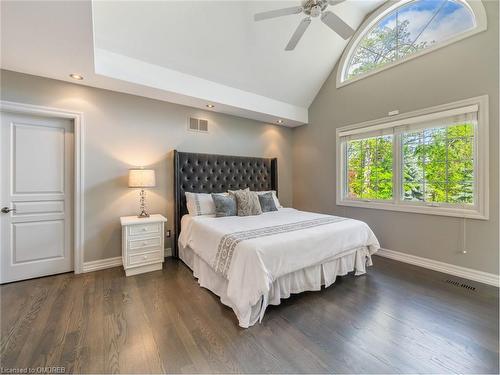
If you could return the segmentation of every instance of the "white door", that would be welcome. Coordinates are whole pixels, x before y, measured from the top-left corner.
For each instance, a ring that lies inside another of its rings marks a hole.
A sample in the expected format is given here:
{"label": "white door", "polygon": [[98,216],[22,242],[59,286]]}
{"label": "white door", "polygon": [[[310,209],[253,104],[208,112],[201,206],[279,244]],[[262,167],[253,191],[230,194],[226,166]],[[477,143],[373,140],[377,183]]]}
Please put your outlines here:
{"label": "white door", "polygon": [[0,237],[1,255],[0,282],[2,283],[65,272],[73,270],[73,136],[73,122],[67,119],[37,117],[29,115],[1,112],[0,147]]}

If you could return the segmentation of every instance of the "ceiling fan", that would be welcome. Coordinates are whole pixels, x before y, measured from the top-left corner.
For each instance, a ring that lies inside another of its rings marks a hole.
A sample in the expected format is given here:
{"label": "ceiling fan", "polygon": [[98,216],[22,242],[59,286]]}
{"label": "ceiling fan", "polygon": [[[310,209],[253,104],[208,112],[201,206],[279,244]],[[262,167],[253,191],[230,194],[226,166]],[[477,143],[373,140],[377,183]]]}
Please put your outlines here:
{"label": "ceiling fan", "polygon": [[327,9],[329,5],[333,6],[346,1],[344,0],[304,0],[301,6],[290,7],[281,9],[258,13],[254,17],[255,21],[259,21],[288,15],[304,13],[306,16],[299,24],[285,48],[285,50],[290,51],[294,49],[311,23],[311,17],[316,17],[320,16],[321,21],[344,39],[347,39],[354,34],[354,30],[339,17]]}

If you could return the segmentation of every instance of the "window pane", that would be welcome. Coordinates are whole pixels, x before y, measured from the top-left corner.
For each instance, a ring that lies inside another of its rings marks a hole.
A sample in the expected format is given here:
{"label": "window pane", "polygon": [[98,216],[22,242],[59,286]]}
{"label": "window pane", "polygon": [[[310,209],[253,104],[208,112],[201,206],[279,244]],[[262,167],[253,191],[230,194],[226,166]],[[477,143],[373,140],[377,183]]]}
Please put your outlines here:
{"label": "window pane", "polygon": [[347,141],[347,196],[349,199],[392,200],[392,135],[390,136],[383,136],[364,139]]}
{"label": "window pane", "polygon": [[384,17],[370,30],[364,36],[357,45],[348,64],[344,78],[348,79],[378,68],[386,64],[413,54],[421,50],[454,37],[475,27],[475,21],[473,13],[459,0],[415,0],[403,5]]}
{"label": "window pane", "polygon": [[467,160],[473,158],[473,138],[449,138],[448,141],[449,145],[448,150],[448,158],[451,160]]}
{"label": "window pane", "polygon": [[431,20],[434,13],[441,5],[443,1],[431,0],[412,1],[398,9],[398,52],[400,58],[416,52],[421,49],[425,48],[425,44],[416,41],[417,40]]}
{"label": "window pane", "polygon": [[376,181],[377,179],[375,167],[376,165],[376,137],[371,139],[367,139],[362,142],[362,148],[361,152],[362,156],[363,174],[363,182],[362,197],[368,199],[376,199]]}
{"label": "window pane", "polygon": [[450,183],[447,190],[448,198],[447,202],[450,203],[473,204],[473,182],[464,182],[460,183],[458,182],[456,183]]}
{"label": "window pane", "polygon": [[423,190],[424,192],[423,183],[421,182],[405,182],[403,185],[404,200],[415,201],[423,201],[424,199]]}
{"label": "window pane", "polygon": [[416,43],[420,45],[429,46],[439,42],[445,41],[462,32],[472,29],[475,25],[474,18],[468,9],[458,2],[449,0],[450,1],[426,1],[430,3],[433,2],[440,5],[432,9],[435,15],[432,20],[422,32],[416,41]]}
{"label": "window pane", "polygon": [[438,161],[430,159],[426,161],[423,166],[424,167],[425,179],[427,181],[446,181],[447,177],[447,170],[448,164],[445,162]]}
{"label": "window pane", "polygon": [[362,141],[352,141],[347,144],[347,150],[348,169],[347,173],[348,185],[348,197],[354,199],[362,197],[362,191],[363,167],[361,161],[361,153]]}
{"label": "window pane", "polygon": [[463,123],[465,124],[461,124],[450,126],[447,129],[448,134],[448,138],[474,137],[474,128],[472,124],[470,123]]}
{"label": "window pane", "polygon": [[420,201],[441,203],[466,204],[473,204],[474,159],[474,126],[471,122],[449,126],[435,127],[401,134],[403,173],[402,199],[410,201]]}
{"label": "window pane", "polygon": [[437,202],[439,203],[446,202],[446,183],[441,181],[430,181],[425,183],[425,202]]}
{"label": "window pane", "polygon": [[394,29],[395,23],[395,15],[390,16],[374,27],[361,41],[352,57],[349,65],[348,74],[349,78],[363,73],[372,70],[396,59],[395,53],[397,42],[396,30]]}
{"label": "window pane", "polygon": [[424,140],[422,132],[414,132],[412,133],[406,133],[402,135],[403,161],[403,199],[413,201],[423,201],[424,197],[424,191],[423,184],[424,178],[423,171],[424,149]]}
{"label": "window pane", "polygon": [[379,180],[378,183],[378,188],[377,192],[376,199],[381,200],[388,200],[392,199],[393,191],[393,184],[392,180]]}

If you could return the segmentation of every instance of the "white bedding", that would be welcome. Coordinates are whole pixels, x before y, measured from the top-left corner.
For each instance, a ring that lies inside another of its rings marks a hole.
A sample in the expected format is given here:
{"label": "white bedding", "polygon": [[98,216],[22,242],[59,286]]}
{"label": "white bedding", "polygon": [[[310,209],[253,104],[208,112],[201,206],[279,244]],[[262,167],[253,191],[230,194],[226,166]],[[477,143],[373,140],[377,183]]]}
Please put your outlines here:
{"label": "white bedding", "polygon": [[[274,212],[270,212],[257,216],[216,218],[212,216],[186,216],[182,218],[181,233],[179,239],[180,246],[192,249],[196,255],[227,281],[226,297],[238,318],[241,327],[248,327],[251,323],[252,307],[268,295],[274,282],[283,276],[305,268],[330,262],[347,254],[352,254],[355,249],[366,249],[367,258],[379,249],[379,243],[371,230],[365,223],[356,220],[300,211],[288,207]],[[356,269],[356,274],[364,273],[364,266]]]}

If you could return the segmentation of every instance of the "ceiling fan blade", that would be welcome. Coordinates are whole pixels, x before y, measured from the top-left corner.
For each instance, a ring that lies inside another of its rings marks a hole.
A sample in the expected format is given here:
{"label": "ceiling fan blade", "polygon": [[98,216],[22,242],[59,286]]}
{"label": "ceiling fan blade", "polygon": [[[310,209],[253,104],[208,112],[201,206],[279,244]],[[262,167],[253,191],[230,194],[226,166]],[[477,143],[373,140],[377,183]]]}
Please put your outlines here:
{"label": "ceiling fan blade", "polygon": [[329,5],[333,6],[341,3],[347,1],[345,0],[330,0],[328,1]]}
{"label": "ceiling fan blade", "polygon": [[303,11],[303,7],[301,6],[294,6],[296,7],[292,7],[280,9],[264,12],[258,13],[254,15],[254,19],[255,21],[259,21],[274,18],[288,15],[297,14],[301,13]]}
{"label": "ceiling fan blade", "polygon": [[354,30],[346,23],[340,18],[336,15],[330,11],[324,11],[321,16],[321,21],[339,35],[344,39],[348,39],[350,37],[354,34]]}
{"label": "ceiling fan blade", "polygon": [[300,40],[311,22],[311,18],[309,17],[305,17],[299,24],[285,48],[286,51],[289,51],[294,50],[297,44]]}

